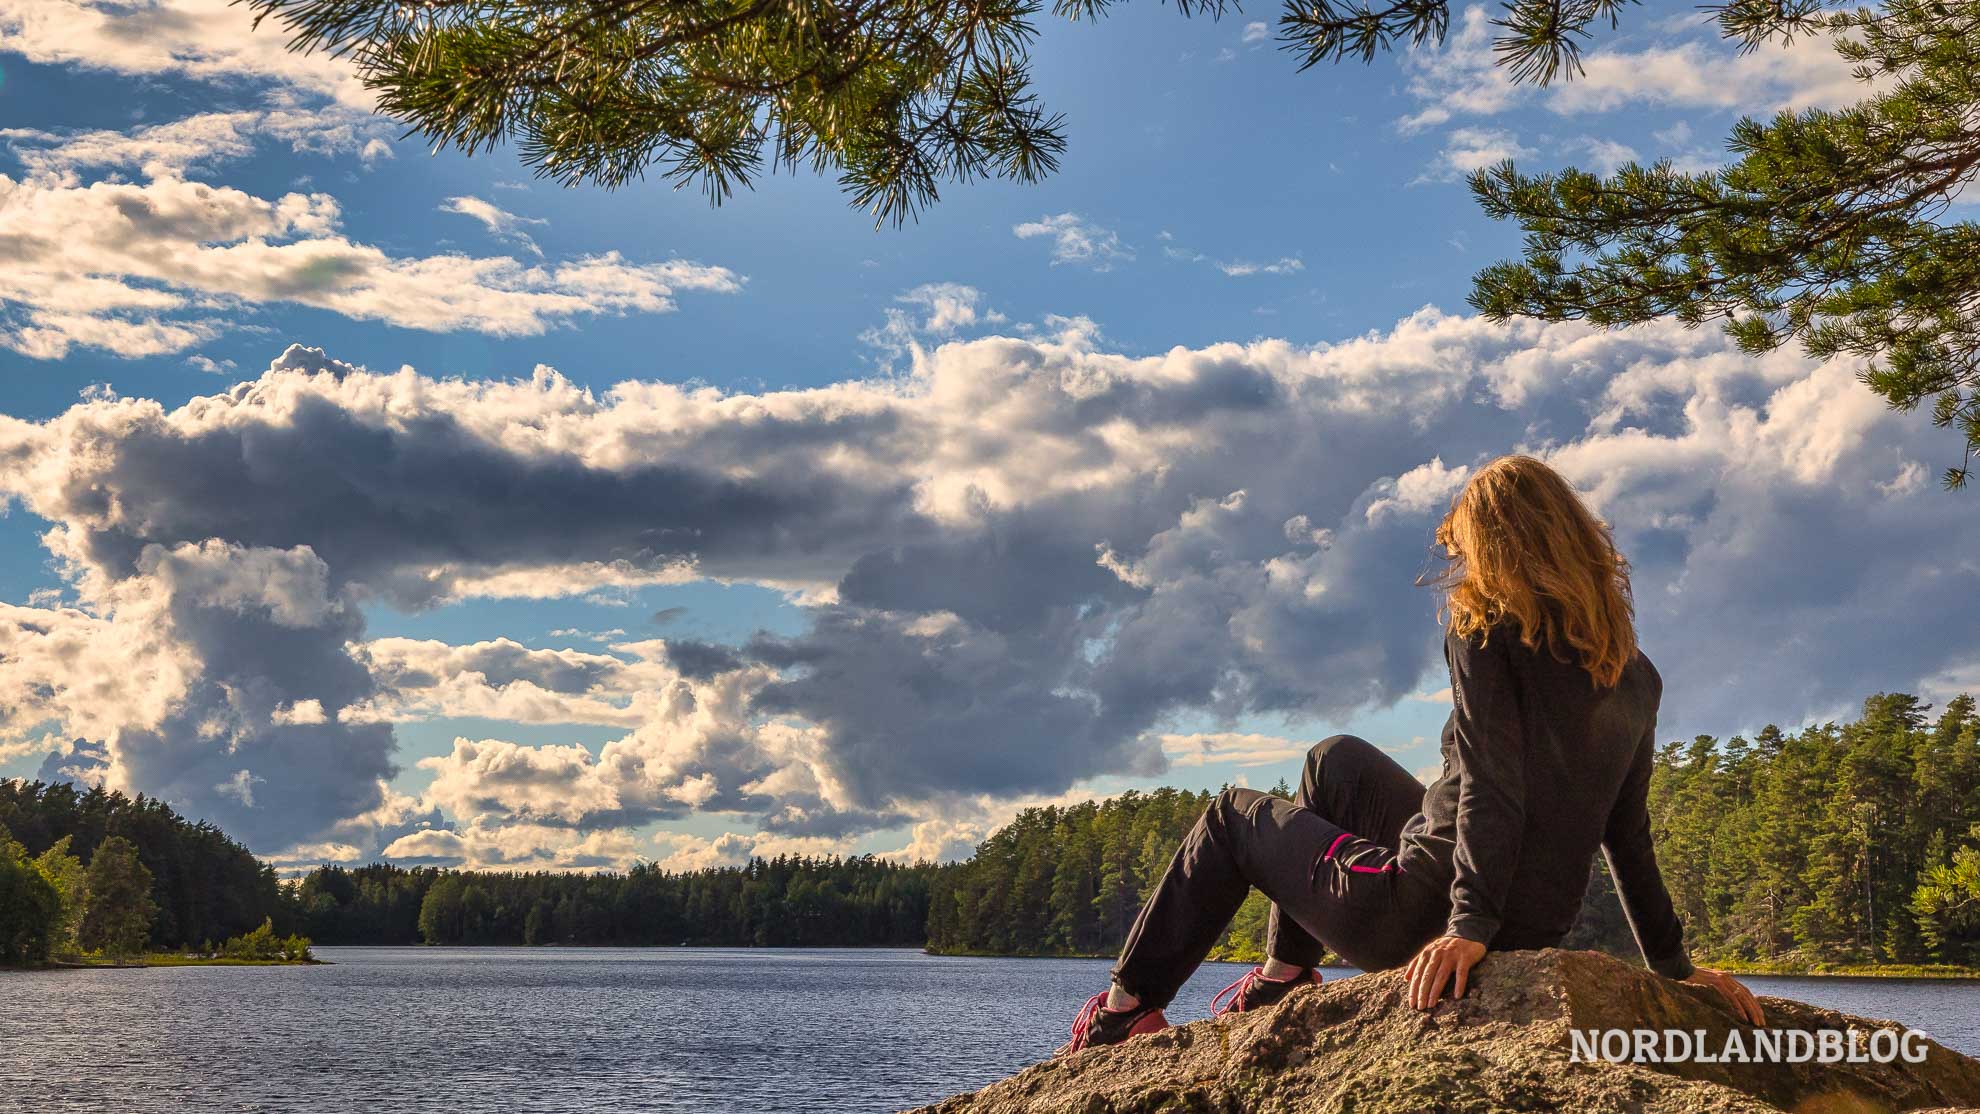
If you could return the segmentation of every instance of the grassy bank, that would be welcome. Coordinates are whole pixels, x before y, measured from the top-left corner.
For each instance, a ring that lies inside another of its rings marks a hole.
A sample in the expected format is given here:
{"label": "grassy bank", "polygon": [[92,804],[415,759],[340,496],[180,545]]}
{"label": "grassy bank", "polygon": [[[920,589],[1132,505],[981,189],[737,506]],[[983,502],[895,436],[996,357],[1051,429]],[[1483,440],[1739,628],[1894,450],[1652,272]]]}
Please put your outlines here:
{"label": "grassy bank", "polygon": [[316,959],[248,958],[169,953],[154,953],[141,956],[129,957],[120,962],[101,957],[87,957],[79,959],[50,961],[43,969],[138,968],[171,967],[292,966],[322,965],[325,961]]}

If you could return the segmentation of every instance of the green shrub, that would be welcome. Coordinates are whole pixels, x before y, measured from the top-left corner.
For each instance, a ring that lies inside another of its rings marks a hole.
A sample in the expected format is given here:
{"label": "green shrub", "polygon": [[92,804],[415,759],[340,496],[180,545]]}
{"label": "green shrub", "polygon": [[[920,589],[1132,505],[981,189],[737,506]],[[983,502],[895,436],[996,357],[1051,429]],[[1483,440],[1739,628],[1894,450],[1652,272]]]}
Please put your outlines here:
{"label": "green shrub", "polygon": [[305,961],[313,959],[310,940],[298,933],[285,938],[276,936],[271,919],[264,919],[263,923],[250,933],[228,939],[220,948],[220,957],[229,959],[267,961]]}

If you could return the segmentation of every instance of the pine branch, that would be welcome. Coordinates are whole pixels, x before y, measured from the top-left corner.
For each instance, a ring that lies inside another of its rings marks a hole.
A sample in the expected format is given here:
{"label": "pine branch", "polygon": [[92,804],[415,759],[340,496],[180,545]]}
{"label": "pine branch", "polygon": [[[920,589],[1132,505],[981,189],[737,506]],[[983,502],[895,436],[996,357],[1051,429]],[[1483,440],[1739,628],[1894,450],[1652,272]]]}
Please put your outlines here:
{"label": "pine branch", "polygon": [[[1880,91],[1847,110],[1783,113],[1767,124],[1745,119],[1735,129],[1731,146],[1739,160],[1714,174],[1679,175],[1666,164],[1624,167],[1605,179],[1572,170],[1527,177],[1509,163],[1474,174],[1470,186],[1488,215],[1518,221],[1528,233],[1522,259],[1493,265],[1476,276],[1471,303],[1494,320],[1519,315],[1620,326],[1668,315],[1692,324],[1718,319],[1743,349],[1759,353],[1797,339],[1810,357],[1858,359],[1864,382],[1900,410],[1933,400],[1933,422],[1965,434],[1963,461],[1946,473],[1946,486],[1962,486],[1980,446],[1980,223],[1947,220],[1954,198],[1980,178],[1980,0],[1894,0],[1880,12],[1856,11],[1827,18],[1839,52],[1859,65],[1860,76],[1881,78]],[[1776,24],[1807,15],[1802,8],[1769,9]]]}

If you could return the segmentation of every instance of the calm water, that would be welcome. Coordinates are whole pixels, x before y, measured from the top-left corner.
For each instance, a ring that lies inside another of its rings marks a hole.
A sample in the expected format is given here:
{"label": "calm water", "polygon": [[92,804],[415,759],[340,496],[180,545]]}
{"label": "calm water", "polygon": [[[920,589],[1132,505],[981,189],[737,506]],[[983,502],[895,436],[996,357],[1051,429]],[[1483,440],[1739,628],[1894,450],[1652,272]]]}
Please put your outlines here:
{"label": "calm water", "polygon": [[[0,974],[0,1108],[28,1111],[361,1111],[365,1114],[493,1110],[571,1114],[610,1111],[889,1111],[979,1086],[1051,1053],[1083,996],[1105,985],[1106,962],[937,958],[906,950],[834,951],[447,949],[320,949],[334,965],[310,968],[197,968]],[[1980,1054],[1980,989],[1972,983],[1754,978],[1755,990],[1905,1022],[1969,1053]],[[1209,997],[1245,968],[1208,964],[1169,1014],[1181,1022],[1203,1017]]]}

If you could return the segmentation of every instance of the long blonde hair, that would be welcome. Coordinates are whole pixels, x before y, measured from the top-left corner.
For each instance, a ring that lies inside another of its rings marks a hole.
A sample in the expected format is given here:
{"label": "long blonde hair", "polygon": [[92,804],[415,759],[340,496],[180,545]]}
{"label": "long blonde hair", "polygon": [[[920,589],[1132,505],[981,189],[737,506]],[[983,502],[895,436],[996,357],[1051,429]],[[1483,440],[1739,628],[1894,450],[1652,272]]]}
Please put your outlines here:
{"label": "long blonde hair", "polygon": [[1491,631],[1506,622],[1525,646],[1534,649],[1544,642],[1557,659],[1568,660],[1567,646],[1580,652],[1582,664],[1601,686],[1614,687],[1637,650],[1628,562],[1616,549],[1609,527],[1594,515],[1562,476],[1542,461],[1522,454],[1496,458],[1467,481],[1436,531],[1436,541],[1447,550],[1447,566],[1426,582],[1444,591],[1443,609],[1449,631],[1461,637]]}

